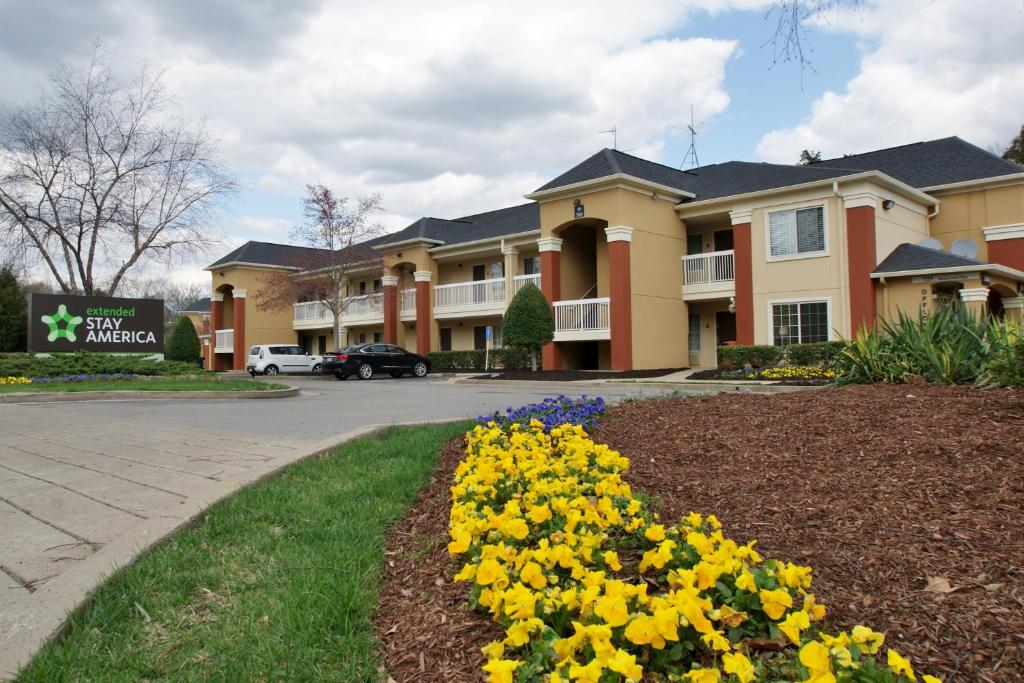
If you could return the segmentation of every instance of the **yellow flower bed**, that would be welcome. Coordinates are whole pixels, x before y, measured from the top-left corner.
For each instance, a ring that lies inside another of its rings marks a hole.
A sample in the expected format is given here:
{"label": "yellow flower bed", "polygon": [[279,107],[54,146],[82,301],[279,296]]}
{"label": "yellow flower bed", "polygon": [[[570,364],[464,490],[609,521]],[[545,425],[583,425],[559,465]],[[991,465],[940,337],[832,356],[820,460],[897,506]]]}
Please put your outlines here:
{"label": "yellow flower bed", "polygon": [[[467,434],[467,455],[455,471],[448,551],[465,562],[454,580],[471,584],[471,606],[489,614],[505,631],[505,638],[485,646],[487,680],[496,683],[531,681],[597,683],[649,680],[715,683],[722,681],[795,681],[833,683],[856,671],[858,681],[939,681],[930,675],[916,679],[909,662],[890,648],[885,663],[875,661],[885,637],[863,626],[833,636],[818,633],[811,624],[823,618],[826,609],[810,593],[812,568],[760,557],[753,541],[742,545],[725,537],[717,518],[693,513],[676,525],[660,524],[622,479],[629,459],[589,438],[581,426],[563,425],[546,432],[536,419],[527,427],[478,426]],[[769,640],[784,652],[754,654]]]}
{"label": "yellow flower bed", "polygon": [[767,380],[834,380],[836,377],[836,373],[833,369],[820,366],[786,366],[784,367],[773,367],[762,370],[759,374],[760,379]]}
{"label": "yellow flower bed", "polygon": [[20,376],[9,376],[5,377],[0,377],[0,385],[23,385],[32,384],[32,381],[28,377]]}

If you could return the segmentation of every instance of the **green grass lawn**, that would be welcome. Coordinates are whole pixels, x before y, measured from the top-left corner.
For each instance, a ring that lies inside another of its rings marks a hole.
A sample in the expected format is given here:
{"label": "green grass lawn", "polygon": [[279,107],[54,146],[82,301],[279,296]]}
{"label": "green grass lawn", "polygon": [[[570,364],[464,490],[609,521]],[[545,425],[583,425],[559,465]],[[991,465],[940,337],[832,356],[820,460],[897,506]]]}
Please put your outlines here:
{"label": "green grass lawn", "polygon": [[284,385],[245,380],[218,380],[212,379],[167,379],[135,380],[129,379],[105,381],[61,382],[33,384],[0,384],[0,393],[51,392],[78,392],[130,390],[141,391],[254,391],[288,388]]}
{"label": "green grass lawn", "polygon": [[[455,424],[390,428],[380,435],[355,440],[324,456],[301,462],[213,507],[196,527],[181,532],[100,587],[84,609],[72,616],[64,636],[43,648],[17,681],[241,681],[300,680],[365,682],[377,680],[377,660],[371,622],[378,590],[386,524],[402,515],[432,471],[443,443],[469,429],[469,422]],[[148,623],[136,604],[150,616]]]}

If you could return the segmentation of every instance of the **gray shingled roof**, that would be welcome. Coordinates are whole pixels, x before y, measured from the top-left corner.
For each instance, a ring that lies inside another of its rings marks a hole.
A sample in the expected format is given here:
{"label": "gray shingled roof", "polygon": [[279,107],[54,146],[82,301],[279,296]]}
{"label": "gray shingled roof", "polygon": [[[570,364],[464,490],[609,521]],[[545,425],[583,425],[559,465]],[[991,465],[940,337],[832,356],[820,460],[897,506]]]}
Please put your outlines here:
{"label": "gray shingled roof", "polygon": [[321,250],[300,246],[254,241],[249,241],[208,266],[211,268],[224,264],[236,262],[260,264],[289,267],[297,267],[311,256]]}
{"label": "gray shingled roof", "polygon": [[695,194],[692,202],[834,178],[872,170],[883,172],[914,187],[923,187],[1024,172],[1024,167],[1004,160],[956,137],[952,137],[822,161],[807,165],[790,165],[733,161],[683,171],[632,156],[616,150],[604,149],[549,182],[536,191],[543,191],[622,173]]}
{"label": "gray shingled roof", "polygon": [[915,244],[904,243],[899,245],[884,259],[874,269],[873,274],[880,274],[942,268],[976,268],[980,266],[990,265],[983,262],[966,258]]}
{"label": "gray shingled roof", "polygon": [[204,297],[191,302],[180,310],[188,312],[209,312],[211,308],[211,301],[210,297]]}
{"label": "gray shingled roof", "polygon": [[957,137],[915,143],[812,163],[809,168],[837,168],[881,171],[916,188],[921,188],[1024,172],[1024,167],[1003,159]]}
{"label": "gray shingled roof", "polygon": [[422,218],[401,231],[390,234],[379,240],[378,244],[389,244],[410,239],[421,238],[442,242],[445,246],[493,238],[540,229],[540,216],[539,205],[533,201],[529,203],[454,219]]}

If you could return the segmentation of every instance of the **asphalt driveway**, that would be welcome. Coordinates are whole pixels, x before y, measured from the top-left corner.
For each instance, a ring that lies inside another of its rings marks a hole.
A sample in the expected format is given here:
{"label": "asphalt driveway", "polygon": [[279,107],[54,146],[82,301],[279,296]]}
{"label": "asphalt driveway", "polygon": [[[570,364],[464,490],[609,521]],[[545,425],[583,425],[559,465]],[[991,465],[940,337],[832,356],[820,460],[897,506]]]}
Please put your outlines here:
{"label": "asphalt driveway", "polygon": [[[160,540],[218,499],[291,462],[334,445],[376,425],[463,418],[526,403],[557,393],[581,394],[581,389],[492,385],[456,385],[439,378],[359,381],[309,377],[285,379],[303,388],[300,397],[276,400],[159,400],[0,405],[0,678],[11,676],[102,578],[132,560],[141,550]],[[614,402],[628,395],[649,394],[672,389],[592,388],[587,390]]]}

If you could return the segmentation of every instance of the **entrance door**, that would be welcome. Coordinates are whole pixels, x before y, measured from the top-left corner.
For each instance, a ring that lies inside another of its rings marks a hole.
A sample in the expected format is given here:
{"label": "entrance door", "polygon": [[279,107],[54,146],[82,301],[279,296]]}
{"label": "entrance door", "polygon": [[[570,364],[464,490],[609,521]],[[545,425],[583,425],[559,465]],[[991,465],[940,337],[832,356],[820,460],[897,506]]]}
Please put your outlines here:
{"label": "entrance door", "polygon": [[[485,301],[484,285],[480,284],[474,284],[472,288],[472,299],[473,303],[481,303]],[[475,283],[486,279],[486,266],[482,264],[472,266],[472,278]]]}
{"label": "entrance door", "polygon": [[474,350],[486,350],[486,326],[474,326]]}
{"label": "entrance door", "polygon": [[715,313],[716,323],[716,331],[717,345],[720,346],[727,342],[732,342],[736,341],[736,319],[735,314],[727,311],[719,311]]}
{"label": "entrance door", "polygon": [[714,251],[724,251],[733,250],[734,248],[733,230],[729,229],[729,230],[714,231]]}

